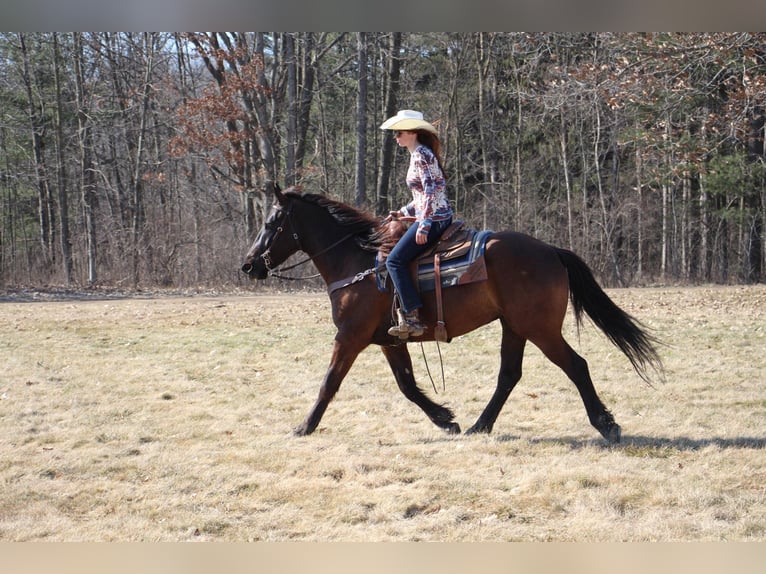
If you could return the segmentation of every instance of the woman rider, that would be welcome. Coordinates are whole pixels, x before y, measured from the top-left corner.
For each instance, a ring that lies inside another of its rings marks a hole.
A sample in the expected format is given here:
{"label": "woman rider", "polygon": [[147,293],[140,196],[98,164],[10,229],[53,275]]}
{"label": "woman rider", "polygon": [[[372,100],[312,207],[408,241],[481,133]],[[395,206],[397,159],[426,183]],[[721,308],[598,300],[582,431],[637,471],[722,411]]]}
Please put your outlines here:
{"label": "woman rider", "polygon": [[447,197],[445,178],[440,157],[440,143],[435,126],[424,120],[422,113],[411,110],[401,110],[394,116],[388,119],[379,128],[383,130],[393,130],[398,146],[407,148],[410,154],[410,162],[406,177],[406,182],[412,194],[412,200],[399,210],[390,212],[388,220],[400,217],[415,217],[415,222],[408,229],[392,250],[386,261],[386,267],[401,301],[399,324],[389,329],[388,333],[403,339],[412,336],[422,335],[425,329],[419,318],[419,310],[423,304],[409,271],[410,263],[420,254],[437,241],[443,232],[452,223],[453,211]]}

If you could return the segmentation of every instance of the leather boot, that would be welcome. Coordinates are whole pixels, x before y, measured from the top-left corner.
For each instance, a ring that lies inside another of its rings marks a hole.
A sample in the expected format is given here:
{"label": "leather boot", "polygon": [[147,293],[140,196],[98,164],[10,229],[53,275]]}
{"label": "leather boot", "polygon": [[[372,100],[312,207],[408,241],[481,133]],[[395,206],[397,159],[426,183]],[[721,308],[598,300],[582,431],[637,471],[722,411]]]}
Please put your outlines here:
{"label": "leather boot", "polygon": [[390,328],[388,334],[399,337],[401,339],[406,339],[412,336],[419,336],[423,334],[425,330],[425,326],[420,321],[418,311],[417,309],[405,314],[400,309],[398,313],[399,317],[399,324]]}

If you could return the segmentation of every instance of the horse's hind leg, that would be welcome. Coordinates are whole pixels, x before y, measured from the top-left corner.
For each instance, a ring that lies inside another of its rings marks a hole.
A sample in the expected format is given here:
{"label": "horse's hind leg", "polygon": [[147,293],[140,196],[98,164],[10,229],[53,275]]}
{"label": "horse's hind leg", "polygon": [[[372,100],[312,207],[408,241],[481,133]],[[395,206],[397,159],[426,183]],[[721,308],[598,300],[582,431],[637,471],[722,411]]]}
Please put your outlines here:
{"label": "horse's hind leg", "polygon": [[555,340],[543,342],[533,341],[549,359],[563,370],[576,386],[582,399],[591,423],[603,436],[609,443],[620,443],[621,429],[598,396],[589,373],[587,362],[570,347],[563,337],[559,336]]}
{"label": "horse's hind leg", "polygon": [[388,361],[399,388],[406,398],[418,405],[434,424],[454,435],[460,433],[460,427],[454,420],[454,415],[451,410],[430,400],[417,386],[414,376],[411,358],[406,345],[381,347],[383,352]]}
{"label": "horse's hind leg", "polygon": [[503,321],[503,330],[501,353],[501,364],[496,389],[492,397],[477,421],[466,433],[469,434],[481,432],[490,433],[499,414],[514,387],[520,379],[522,374],[522,361],[526,340],[514,333]]}

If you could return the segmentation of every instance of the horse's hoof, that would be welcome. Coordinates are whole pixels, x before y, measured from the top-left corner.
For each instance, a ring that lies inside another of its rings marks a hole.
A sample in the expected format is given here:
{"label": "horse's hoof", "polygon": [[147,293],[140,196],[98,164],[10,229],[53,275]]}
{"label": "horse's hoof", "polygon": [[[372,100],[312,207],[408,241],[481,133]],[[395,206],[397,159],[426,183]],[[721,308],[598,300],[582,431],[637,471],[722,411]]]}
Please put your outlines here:
{"label": "horse's hoof", "polygon": [[459,434],[461,433],[461,429],[458,423],[453,422],[447,426],[445,430],[446,430],[448,434],[454,435]]}
{"label": "horse's hoof", "polygon": [[602,434],[607,441],[611,444],[619,444],[621,440],[621,428],[618,424],[614,423],[611,427],[602,432]]}
{"label": "horse's hoof", "polygon": [[466,434],[470,435],[475,434],[490,434],[491,429],[484,426],[474,425],[466,431],[465,435]]}

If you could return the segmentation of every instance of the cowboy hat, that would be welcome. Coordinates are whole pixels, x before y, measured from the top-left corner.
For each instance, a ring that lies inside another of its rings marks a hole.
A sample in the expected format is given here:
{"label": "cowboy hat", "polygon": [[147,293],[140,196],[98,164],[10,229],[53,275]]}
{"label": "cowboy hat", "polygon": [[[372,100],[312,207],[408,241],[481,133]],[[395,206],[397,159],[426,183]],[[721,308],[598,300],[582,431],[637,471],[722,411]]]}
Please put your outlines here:
{"label": "cowboy hat", "polygon": [[437,136],[437,131],[434,125],[424,120],[421,112],[410,110],[400,110],[396,115],[386,120],[380,127],[381,130],[413,131],[420,130],[425,130]]}

